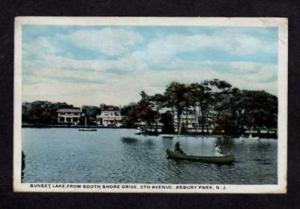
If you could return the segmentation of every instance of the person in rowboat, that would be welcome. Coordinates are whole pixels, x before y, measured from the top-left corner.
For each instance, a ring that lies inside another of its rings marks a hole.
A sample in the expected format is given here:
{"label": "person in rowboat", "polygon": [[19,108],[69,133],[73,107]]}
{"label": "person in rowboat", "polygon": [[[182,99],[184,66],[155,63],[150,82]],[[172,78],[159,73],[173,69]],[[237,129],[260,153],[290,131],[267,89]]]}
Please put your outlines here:
{"label": "person in rowboat", "polygon": [[215,149],[214,147],[215,155],[216,156],[223,156],[223,154],[221,154],[221,150],[219,146],[216,144],[215,145]]}
{"label": "person in rowboat", "polygon": [[185,155],[184,151],[181,149],[180,144],[179,142],[176,142],[174,150],[175,152]]}

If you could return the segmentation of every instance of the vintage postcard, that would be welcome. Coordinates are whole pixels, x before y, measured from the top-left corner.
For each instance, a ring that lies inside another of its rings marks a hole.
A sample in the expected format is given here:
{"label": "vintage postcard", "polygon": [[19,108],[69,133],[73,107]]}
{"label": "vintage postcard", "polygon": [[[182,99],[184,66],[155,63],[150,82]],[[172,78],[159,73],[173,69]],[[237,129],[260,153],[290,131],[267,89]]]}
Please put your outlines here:
{"label": "vintage postcard", "polygon": [[286,18],[199,18],[105,17],[16,17],[15,22],[14,123],[14,192],[101,192],[152,193],[286,193],[287,185],[287,58],[288,22]]}

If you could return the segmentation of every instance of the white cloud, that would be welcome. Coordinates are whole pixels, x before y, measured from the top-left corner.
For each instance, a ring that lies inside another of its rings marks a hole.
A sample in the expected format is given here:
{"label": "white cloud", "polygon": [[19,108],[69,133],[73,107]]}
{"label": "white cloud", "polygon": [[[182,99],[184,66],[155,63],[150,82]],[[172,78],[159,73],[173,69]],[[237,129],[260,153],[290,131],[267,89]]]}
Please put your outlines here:
{"label": "white cloud", "polygon": [[53,42],[48,38],[50,37],[38,37],[29,43],[23,43],[22,48],[23,52],[33,55],[37,57],[40,57],[43,53],[47,52],[49,54],[53,54],[59,51],[59,47],[55,46]]}
{"label": "white cloud", "polygon": [[[43,98],[54,101],[66,101],[77,105],[88,104],[98,105],[102,103],[121,105],[127,104],[131,102],[138,101],[139,97],[139,92],[144,89],[148,94],[162,93],[167,85],[172,81],[185,82],[185,83],[200,82],[207,79],[212,79],[216,78],[228,81],[233,85],[241,89],[266,90],[274,94],[277,92],[277,84],[275,79],[268,82],[263,82],[274,76],[275,66],[266,64],[247,62],[196,62],[198,63],[188,62],[179,62],[173,66],[176,68],[161,71],[149,68],[144,71],[136,70],[131,73],[123,74],[112,74],[101,71],[76,71],[54,68],[39,69],[33,74],[29,74],[26,76],[35,81],[32,85],[24,85],[23,90],[23,99],[29,101],[37,99],[35,98],[44,99]],[[74,82],[67,82],[62,80],[67,78],[75,80]],[[86,79],[85,83],[76,82],[77,79]],[[60,77],[63,79],[54,79],[53,76]],[[221,65],[222,71],[217,70]],[[247,73],[242,73],[245,68]]]}
{"label": "white cloud", "polygon": [[137,50],[130,51],[132,47],[142,42],[142,38],[138,33],[116,28],[105,28],[91,31],[82,30],[57,37],[71,42],[78,47],[92,50],[96,53],[103,53],[110,56],[122,55],[115,59],[75,59],[58,56],[56,52],[61,50],[58,45],[53,44],[52,39],[43,37],[37,38],[34,42],[24,45],[24,51],[32,53],[38,57],[40,52],[48,51],[41,59],[29,60],[24,60],[26,67],[24,72],[23,99],[29,101],[40,99],[55,101],[66,101],[75,105],[88,104],[98,105],[102,103],[115,104],[126,104],[139,99],[139,92],[144,89],[148,94],[162,93],[168,83],[175,81],[188,83],[217,78],[228,81],[238,88],[266,90],[277,95],[276,71],[276,64],[236,61],[223,62],[212,60],[188,60],[179,59],[177,55],[181,53],[192,52],[199,53],[199,50],[212,49],[225,53],[251,56],[260,53],[277,53],[272,44],[265,43],[259,38],[238,32],[226,31],[209,35],[204,34],[188,35],[176,35],[160,36],[155,39],[145,43]]}
{"label": "white cloud", "polygon": [[105,28],[101,30],[81,30],[65,35],[61,36],[61,38],[67,41],[71,41],[75,45],[81,48],[92,50],[111,56],[118,55],[122,54],[128,51],[128,47],[131,47],[141,42],[143,38],[137,33],[133,32],[122,29],[112,28]]}
{"label": "white cloud", "polygon": [[188,35],[178,35],[178,34],[166,36],[160,36],[156,39],[148,44],[144,49],[140,51],[136,51],[128,55],[131,59],[138,60],[143,60],[143,62],[154,64],[161,64],[169,61],[175,57],[178,53],[193,52],[198,53],[196,52],[200,50],[204,50],[203,53],[208,49],[212,49],[223,53],[227,53],[233,55],[253,55],[260,52],[275,54],[277,50],[276,49],[274,43],[266,43],[257,37],[255,37],[239,32],[233,32],[229,30],[226,30],[221,33],[215,33],[211,35],[204,34]]}

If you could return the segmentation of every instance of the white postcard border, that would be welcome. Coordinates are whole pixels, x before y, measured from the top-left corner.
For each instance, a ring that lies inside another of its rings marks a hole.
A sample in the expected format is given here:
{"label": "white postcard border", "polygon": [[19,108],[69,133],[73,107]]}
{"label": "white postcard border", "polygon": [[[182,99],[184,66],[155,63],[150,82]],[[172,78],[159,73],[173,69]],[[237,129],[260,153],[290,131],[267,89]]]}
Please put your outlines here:
{"label": "white postcard border", "polygon": [[[115,193],[286,193],[287,189],[287,81],[288,70],[287,68],[288,38],[288,23],[287,18],[221,18],[187,17],[18,17],[15,19],[14,72],[14,126],[13,177],[13,188],[15,192],[92,192]],[[72,183],[21,183],[21,156],[22,144],[21,140],[22,136],[21,119],[22,89],[22,75],[21,70],[22,64],[22,26],[27,24],[46,25],[121,25],[136,26],[140,25],[167,26],[215,26],[258,27],[278,27],[278,125],[278,149],[277,166],[278,170],[277,175],[278,180],[277,184],[271,185],[245,185],[201,184],[116,184],[96,183],[92,184]]]}

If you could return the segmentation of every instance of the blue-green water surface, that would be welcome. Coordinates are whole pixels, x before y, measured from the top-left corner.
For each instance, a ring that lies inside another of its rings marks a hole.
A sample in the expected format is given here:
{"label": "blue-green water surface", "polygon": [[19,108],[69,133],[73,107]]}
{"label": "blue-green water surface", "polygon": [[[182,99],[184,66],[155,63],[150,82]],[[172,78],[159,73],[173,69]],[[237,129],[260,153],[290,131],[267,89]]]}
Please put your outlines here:
{"label": "blue-green water surface", "polygon": [[[277,140],[271,139],[250,140],[241,138],[237,139],[227,139],[210,136],[206,137],[176,136],[172,139],[167,139],[160,136],[149,136],[135,135],[135,129],[99,129],[95,132],[83,132],[70,128],[22,128],[22,148],[26,156],[23,182],[74,183],[148,183],[213,184],[277,184]],[[213,155],[215,143],[219,144],[224,153],[232,152],[236,158],[236,162],[231,165],[221,165],[184,161],[175,161],[166,157],[166,148],[173,149],[174,145],[178,140],[183,150],[188,154],[201,155]]]}

